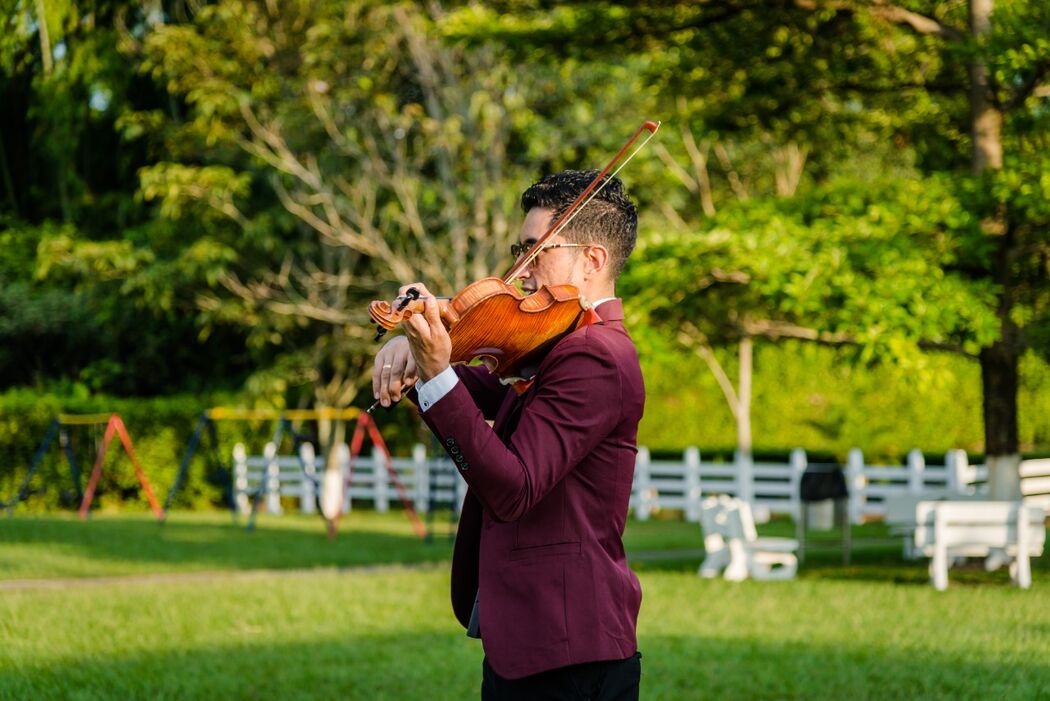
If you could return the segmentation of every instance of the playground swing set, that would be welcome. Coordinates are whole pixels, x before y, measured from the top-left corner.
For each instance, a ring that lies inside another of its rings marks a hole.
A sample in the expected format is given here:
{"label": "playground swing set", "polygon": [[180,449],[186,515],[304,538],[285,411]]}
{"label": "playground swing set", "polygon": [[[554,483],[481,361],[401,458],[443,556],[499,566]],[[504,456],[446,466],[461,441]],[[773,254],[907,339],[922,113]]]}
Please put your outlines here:
{"label": "playground swing set", "polygon": [[[136,455],[131,438],[119,413],[82,415],[61,414],[50,423],[43,439],[36,451],[27,474],[11,500],[0,504],[10,515],[18,504],[27,501],[31,494],[32,481],[42,465],[51,446],[57,439],[69,465],[71,480],[79,502],[78,514],[82,520],[87,517],[100,479],[108,450],[113,438],[117,436],[134,467],[136,476],[153,512],[160,521],[164,517],[151,485]],[[92,426],[97,427],[105,426],[87,487],[81,491],[81,475],[76,461],[70,429],[76,426]]]}
{"label": "playground swing set", "polygon": [[[323,419],[357,420],[350,444],[350,461],[345,478],[338,470],[327,470],[321,479],[303,466],[304,477],[313,481],[318,510],[325,521],[329,537],[334,539],[342,512],[343,495],[348,493],[354,465],[360,454],[366,435],[382,456],[386,473],[396,489],[405,512],[418,536],[427,540],[428,535],[394,467],[392,457],[372,417],[356,408],[340,410],[243,410],[224,408],[214,408],[202,412],[185,450],[174,481],[161,507],[135,452],[132,440],[120,415],[116,413],[83,415],[61,414],[50,423],[24,479],[11,500],[0,503],[10,514],[17,505],[29,499],[33,478],[38,472],[50,448],[57,439],[66,457],[79,506],[78,512],[81,519],[87,518],[100,479],[108,450],[114,436],[118,437],[135,470],[136,476],[157,520],[164,524],[170,508],[185,481],[194,458],[206,436],[210,443],[212,457],[221,477],[227,503],[236,521],[237,516],[231,471],[220,457],[217,421],[271,420],[276,422],[272,443],[279,447],[287,434],[292,438],[294,455],[300,456],[299,447],[309,439],[294,428],[294,422]],[[72,445],[70,427],[91,426],[97,427],[105,426],[86,490],[81,491],[81,475]],[[251,494],[251,509],[246,529],[252,531],[267,486],[262,482]]]}

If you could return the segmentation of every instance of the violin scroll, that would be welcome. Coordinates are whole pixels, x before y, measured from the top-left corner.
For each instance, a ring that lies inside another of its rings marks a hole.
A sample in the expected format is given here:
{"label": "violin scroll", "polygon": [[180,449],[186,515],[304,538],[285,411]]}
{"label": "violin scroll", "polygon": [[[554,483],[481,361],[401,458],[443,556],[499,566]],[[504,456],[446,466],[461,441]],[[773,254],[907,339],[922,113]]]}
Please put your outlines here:
{"label": "violin scroll", "polygon": [[[381,300],[371,302],[368,308],[369,314],[377,329],[376,341],[380,339],[387,331],[392,330],[400,323],[414,314],[423,314],[425,297],[421,297],[417,289],[411,287],[406,294],[394,299],[392,303]],[[447,299],[438,299],[439,314],[448,329],[459,318]]]}

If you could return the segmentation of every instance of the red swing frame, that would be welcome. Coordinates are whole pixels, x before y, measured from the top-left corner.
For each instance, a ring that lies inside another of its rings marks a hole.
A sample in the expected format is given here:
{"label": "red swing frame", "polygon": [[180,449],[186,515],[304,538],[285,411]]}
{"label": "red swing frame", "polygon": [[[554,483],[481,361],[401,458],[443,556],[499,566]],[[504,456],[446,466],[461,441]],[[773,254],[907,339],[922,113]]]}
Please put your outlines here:
{"label": "red swing frame", "polygon": [[[115,434],[119,437],[125,451],[131,460],[140,484],[158,521],[163,521],[164,514],[157,500],[147,477],[135,453],[132,441],[123,421],[118,413],[109,414],[103,438],[82,503],[79,510],[79,516],[82,520],[87,518],[88,512],[93,499],[96,488],[102,474],[102,470],[108,448]],[[86,419],[95,417],[68,417],[61,417],[67,419]]]}

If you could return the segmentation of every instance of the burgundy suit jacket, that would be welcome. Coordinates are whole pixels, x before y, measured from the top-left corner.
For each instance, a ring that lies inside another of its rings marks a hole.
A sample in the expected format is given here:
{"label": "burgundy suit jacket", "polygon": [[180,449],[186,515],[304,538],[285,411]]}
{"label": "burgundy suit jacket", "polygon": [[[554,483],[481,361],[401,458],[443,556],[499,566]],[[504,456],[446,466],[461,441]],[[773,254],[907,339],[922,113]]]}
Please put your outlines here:
{"label": "burgundy suit jacket", "polygon": [[487,661],[499,675],[512,679],[571,664],[629,658],[636,650],[636,622],[641,600],[640,584],[627,563],[622,542],[635,465],[637,427],[643,411],[644,387],[636,350],[624,327],[621,301],[604,302],[597,310],[603,322],[578,329],[561,340],[540,365],[531,388],[520,396],[480,366],[458,366],[458,385],[422,414],[453,460],[469,487],[461,515],[452,566],[452,605],[457,617],[466,627],[477,593],[481,636]]}

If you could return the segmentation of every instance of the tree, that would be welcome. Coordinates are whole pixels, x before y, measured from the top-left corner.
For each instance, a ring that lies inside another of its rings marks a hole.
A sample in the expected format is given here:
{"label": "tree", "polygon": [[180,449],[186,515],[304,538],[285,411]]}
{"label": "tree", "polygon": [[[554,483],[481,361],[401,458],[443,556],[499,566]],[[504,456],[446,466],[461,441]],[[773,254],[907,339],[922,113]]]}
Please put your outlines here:
{"label": "tree", "polygon": [[[794,198],[751,200],[727,206],[697,229],[682,230],[644,241],[623,281],[623,289],[633,298],[647,324],[701,357],[714,373],[736,420],[739,457],[747,465],[751,449],[750,412],[753,344],[758,340],[798,339],[843,348],[858,362],[895,362],[912,371],[921,371],[925,363],[919,347],[974,353],[997,332],[992,308],[994,290],[990,284],[975,284],[959,272],[947,272],[957,261],[959,239],[976,235],[978,222],[960,211],[949,184],[882,181],[867,182],[837,181]],[[716,357],[715,347],[737,346],[739,362],[736,386]],[[690,266],[668,266],[670,260],[692,260]]]}
{"label": "tree", "polygon": [[[525,170],[512,154],[531,87],[488,47],[469,49],[443,44],[433,31],[433,17],[411,6],[369,2],[272,4],[228,1],[202,8],[189,23],[159,27],[143,42],[144,68],[186,102],[186,118],[162,125],[172,158],[142,170],[141,192],[169,220],[201,228],[174,253],[181,262],[190,253],[212,270],[219,286],[199,295],[197,304],[208,319],[244,322],[257,342],[282,345],[286,371],[310,382],[314,405],[343,407],[352,403],[371,369],[374,331],[367,318],[368,301],[392,294],[399,284],[423,278],[434,289],[454,293],[468,281],[491,274],[514,236],[509,223]],[[127,125],[149,125],[152,114],[129,115]],[[342,441],[342,426],[321,440]]]}
{"label": "tree", "polygon": [[[1022,352],[1047,335],[1048,238],[1045,214],[1033,201],[1046,199],[1047,145],[1050,8],[1045,3],[1022,0],[972,0],[968,6],[935,0],[901,3],[854,0],[788,0],[778,3],[717,0],[707,3],[666,2],[637,5],[587,2],[545,13],[490,6],[486,14],[462,9],[459,31],[469,36],[478,25],[522,44],[543,45],[564,55],[606,60],[611,50],[653,56],[648,77],[658,84],[668,106],[684,102],[692,133],[711,134],[713,143],[730,134],[753,141],[768,138],[776,149],[795,143],[808,155],[810,177],[818,184],[859,158],[870,164],[869,150],[881,142],[896,145],[900,156],[875,166],[912,166],[917,176],[951,177],[957,203],[982,223],[982,235],[966,238],[949,272],[963,274],[983,287],[993,285],[999,333],[978,352],[983,377],[986,446],[995,495],[1007,496],[1016,490],[1017,436],[1017,365]],[[695,193],[709,217],[713,209],[699,177]]]}
{"label": "tree", "polygon": [[124,112],[162,109],[168,103],[165,93],[141,75],[120,51],[120,36],[146,31],[149,22],[141,3],[98,1],[80,2],[0,2],[0,103],[0,234],[5,252],[0,257],[0,281],[4,288],[4,370],[0,375],[0,386],[24,385],[62,389],[75,384],[86,390],[129,395],[228,387],[244,377],[244,361],[223,344],[244,345],[238,334],[222,327],[212,334],[212,346],[224,346],[206,363],[198,347],[197,319],[171,304],[153,304],[127,275],[150,254],[150,244],[164,239],[163,226],[154,226],[149,208],[135,196],[138,169],[150,161],[149,144],[122,140],[117,126]]}

